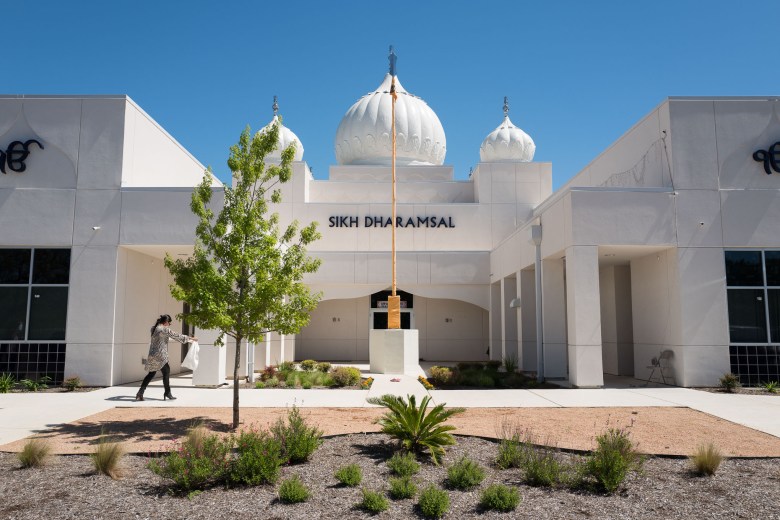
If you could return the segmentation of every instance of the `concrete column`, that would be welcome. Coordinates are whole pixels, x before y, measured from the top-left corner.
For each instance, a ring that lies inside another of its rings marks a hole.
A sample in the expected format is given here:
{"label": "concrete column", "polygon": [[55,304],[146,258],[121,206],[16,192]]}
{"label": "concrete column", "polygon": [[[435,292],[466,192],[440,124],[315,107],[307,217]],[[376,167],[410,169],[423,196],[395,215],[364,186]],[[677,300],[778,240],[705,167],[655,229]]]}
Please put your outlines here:
{"label": "concrete column", "polygon": [[564,281],[564,264],[563,259],[542,260],[543,327],[545,378],[567,378],[567,338],[566,315],[566,297]]}
{"label": "concrete column", "polygon": [[598,246],[572,246],[566,249],[566,298],[568,339],[569,379],[573,386],[582,387],[603,387],[603,376],[600,297],[599,284]]}
{"label": "concrete column", "polygon": [[490,345],[490,360],[498,360],[502,359],[502,342],[503,338],[502,331],[501,294],[501,282],[496,282],[491,285],[491,294],[489,318],[490,326],[490,335],[489,339]]}
{"label": "concrete column", "polygon": [[535,271],[528,269],[518,272],[518,293],[520,296],[522,304],[519,317],[519,327],[520,331],[519,336],[521,345],[520,364],[520,370],[530,372],[536,371],[537,363],[536,340],[536,305],[535,282]]}
{"label": "concrete column", "polygon": [[503,359],[509,357],[513,357],[515,361],[519,360],[518,341],[518,315],[519,309],[510,307],[511,302],[517,298],[517,288],[518,282],[516,277],[507,277],[502,280],[502,309],[504,318],[503,321]]}

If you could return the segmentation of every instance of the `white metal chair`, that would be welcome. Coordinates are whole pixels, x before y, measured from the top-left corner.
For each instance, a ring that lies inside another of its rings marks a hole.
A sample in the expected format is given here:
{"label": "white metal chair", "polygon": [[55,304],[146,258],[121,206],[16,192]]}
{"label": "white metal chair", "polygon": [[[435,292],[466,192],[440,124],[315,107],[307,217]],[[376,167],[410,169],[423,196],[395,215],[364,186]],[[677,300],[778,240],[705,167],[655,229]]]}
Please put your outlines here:
{"label": "white metal chair", "polygon": [[645,368],[652,369],[646,386],[651,382],[655,372],[659,371],[663,384],[667,384],[666,377],[673,378],[664,372],[671,369],[670,363],[670,359],[674,356],[674,352],[671,350],[666,350],[661,352],[659,356],[651,359],[651,364]]}

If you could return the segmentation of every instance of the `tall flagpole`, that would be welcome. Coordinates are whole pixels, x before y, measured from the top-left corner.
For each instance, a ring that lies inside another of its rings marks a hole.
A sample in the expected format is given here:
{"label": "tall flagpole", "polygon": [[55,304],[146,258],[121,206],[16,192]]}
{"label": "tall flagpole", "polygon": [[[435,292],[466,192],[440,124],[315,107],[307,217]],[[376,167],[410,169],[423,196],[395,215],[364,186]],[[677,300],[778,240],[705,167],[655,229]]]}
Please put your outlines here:
{"label": "tall flagpole", "polygon": [[391,87],[390,91],[391,99],[391,114],[392,152],[391,168],[392,178],[392,223],[391,227],[392,237],[392,278],[391,295],[388,299],[388,329],[401,329],[400,316],[400,298],[397,294],[396,259],[396,218],[397,213],[396,202],[396,141],[395,118],[395,105],[397,98],[395,81],[396,77],[395,65],[396,61],[396,56],[392,46],[390,46],[389,57],[389,70],[391,77]]}

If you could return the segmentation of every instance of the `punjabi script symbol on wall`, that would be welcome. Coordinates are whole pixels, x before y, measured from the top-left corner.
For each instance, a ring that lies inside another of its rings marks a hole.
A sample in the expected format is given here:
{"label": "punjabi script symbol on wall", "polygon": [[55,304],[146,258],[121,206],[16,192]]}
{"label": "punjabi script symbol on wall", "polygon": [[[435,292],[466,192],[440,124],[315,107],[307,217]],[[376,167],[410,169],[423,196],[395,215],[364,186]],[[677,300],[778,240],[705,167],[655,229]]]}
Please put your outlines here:
{"label": "punjabi script symbol on wall", "polygon": [[758,162],[763,162],[764,171],[769,175],[775,172],[780,173],[780,141],[773,144],[768,150],[758,150],[753,153],[753,159]]}
{"label": "punjabi script symbol on wall", "polygon": [[44,147],[40,142],[34,139],[23,141],[15,141],[11,142],[5,151],[0,150],[0,172],[6,175],[6,165],[12,172],[23,173],[26,169],[25,161],[30,153],[29,148],[31,144],[36,144],[42,151]]}

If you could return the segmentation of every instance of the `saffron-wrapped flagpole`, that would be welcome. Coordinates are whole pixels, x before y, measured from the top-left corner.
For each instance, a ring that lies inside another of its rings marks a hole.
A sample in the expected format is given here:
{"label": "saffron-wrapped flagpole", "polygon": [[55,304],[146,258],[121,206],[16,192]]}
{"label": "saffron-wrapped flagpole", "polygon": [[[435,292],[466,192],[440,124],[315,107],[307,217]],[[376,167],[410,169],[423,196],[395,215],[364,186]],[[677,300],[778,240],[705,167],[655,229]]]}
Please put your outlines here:
{"label": "saffron-wrapped flagpole", "polygon": [[395,68],[396,56],[392,46],[390,46],[389,58],[391,81],[391,114],[392,152],[391,166],[392,182],[392,223],[391,227],[392,239],[392,278],[391,295],[388,299],[388,329],[401,329],[400,316],[400,298],[396,293],[397,289],[396,268],[396,142],[395,119],[395,105],[397,97],[395,82],[396,75]]}

